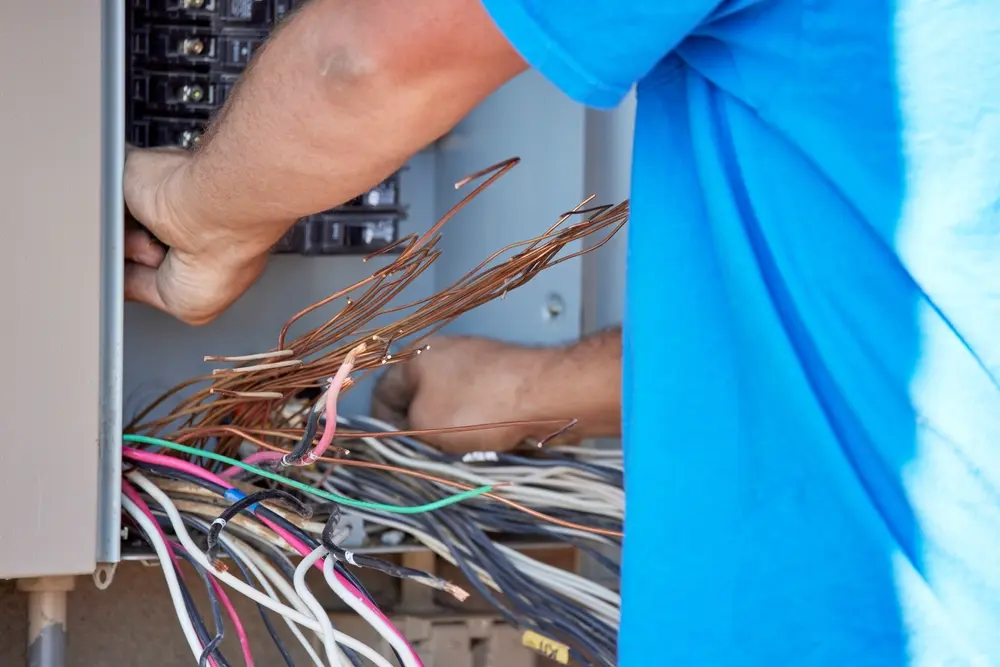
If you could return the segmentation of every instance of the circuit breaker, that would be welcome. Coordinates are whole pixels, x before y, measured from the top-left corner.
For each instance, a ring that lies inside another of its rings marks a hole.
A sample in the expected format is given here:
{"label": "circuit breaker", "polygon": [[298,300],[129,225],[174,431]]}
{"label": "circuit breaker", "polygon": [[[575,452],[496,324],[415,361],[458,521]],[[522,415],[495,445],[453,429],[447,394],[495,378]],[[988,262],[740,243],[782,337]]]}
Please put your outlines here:
{"label": "circuit breaker", "polygon": [[[194,149],[203,135],[205,125],[222,106],[257,49],[264,43],[272,27],[294,9],[295,2],[288,0],[127,0],[127,139],[138,147],[171,146]],[[366,254],[391,245],[399,236],[399,222],[406,216],[399,197],[399,177],[397,173],[373,189],[332,210],[301,219],[274,248],[273,252],[309,255]]]}

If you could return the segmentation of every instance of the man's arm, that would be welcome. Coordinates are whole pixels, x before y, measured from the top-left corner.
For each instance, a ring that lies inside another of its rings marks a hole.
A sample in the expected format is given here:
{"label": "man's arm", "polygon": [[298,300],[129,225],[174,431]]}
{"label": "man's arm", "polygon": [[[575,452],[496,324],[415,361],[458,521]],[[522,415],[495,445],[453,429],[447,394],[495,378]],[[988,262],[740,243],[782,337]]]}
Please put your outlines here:
{"label": "man's arm", "polygon": [[[126,172],[126,199],[132,214],[176,253],[162,267],[132,266],[128,275],[130,295],[195,323],[213,318],[256,278],[268,250],[297,218],[335,206],[383,180],[422,147],[444,134],[491,92],[527,67],[476,0],[313,0],[281,26],[258,55],[193,156],[163,151],[130,151]],[[206,282],[202,295],[190,293]]]}
{"label": "man's arm", "polygon": [[619,436],[621,431],[622,343],[620,326],[587,337],[565,348],[555,348],[545,351],[547,358],[531,381],[525,385],[522,402],[527,418],[544,419],[574,418],[579,421],[572,430],[578,438],[590,438]]}
{"label": "man's arm", "polygon": [[487,95],[526,66],[495,28],[478,0],[315,0],[282,26],[255,61],[187,169],[179,171],[172,199],[190,201],[190,210],[202,220],[235,226],[256,244],[269,245],[281,237],[289,221],[337,205],[381,181],[425,145],[443,135]]}
{"label": "man's arm", "polygon": [[428,351],[404,363],[390,367],[377,384],[373,397],[373,414],[380,419],[417,429],[445,428],[513,421],[547,421],[543,424],[427,436],[428,441],[452,452],[510,449],[528,438],[542,439],[558,428],[558,420],[577,419],[575,427],[565,435],[575,440],[594,437],[610,437],[620,435],[622,349],[620,328],[599,333],[568,346],[538,348],[518,346],[479,337],[448,337],[432,340]]}

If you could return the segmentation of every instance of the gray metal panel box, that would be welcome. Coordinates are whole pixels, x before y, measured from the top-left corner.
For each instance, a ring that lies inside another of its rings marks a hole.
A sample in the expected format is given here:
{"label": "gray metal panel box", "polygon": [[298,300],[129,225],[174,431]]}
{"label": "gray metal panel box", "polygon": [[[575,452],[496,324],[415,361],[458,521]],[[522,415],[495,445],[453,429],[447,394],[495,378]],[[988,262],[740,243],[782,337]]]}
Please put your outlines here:
{"label": "gray metal panel box", "polygon": [[0,578],[93,572],[98,559],[116,558],[118,520],[118,441],[120,406],[120,343],[121,253],[120,142],[104,142],[113,133],[124,136],[114,105],[121,95],[121,86],[114,75],[120,24],[101,25],[107,18],[101,0],[53,1],[0,4],[0,126],[5,130],[0,165],[0,346],[4,353],[0,416],[0,467],[5,475],[0,487]]}

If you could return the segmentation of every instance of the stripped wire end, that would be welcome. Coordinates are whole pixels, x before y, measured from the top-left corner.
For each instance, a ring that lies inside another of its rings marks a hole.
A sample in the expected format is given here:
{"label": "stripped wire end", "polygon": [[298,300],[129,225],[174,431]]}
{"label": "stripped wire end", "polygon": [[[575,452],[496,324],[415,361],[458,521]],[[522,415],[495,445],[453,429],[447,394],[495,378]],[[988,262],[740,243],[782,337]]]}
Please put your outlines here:
{"label": "stripped wire end", "polygon": [[211,394],[235,398],[242,398],[252,400],[263,400],[282,399],[283,395],[279,392],[274,392],[264,391],[260,392],[244,391],[236,391],[212,387],[208,392]]}
{"label": "stripped wire end", "polygon": [[456,585],[446,581],[442,589],[460,602],[463,602],[468,599],[470,595],[468,591]]}
{"label": "stripped wire end", "polygon": [[331,445],[336,433],[337,407],[338,396],[353,367],[358,356],[366,351],[368,346],[365,342],[361,342],[348,352],[334,377],[330,378],[328,390],[325,399],[325,417],[326,421],[322,435],[315,448],[305,455],[297,465],[302,466],[309,466],[315,463],[326,451]]}
{"label": "stripped wire end", "polygon": [[435,577],[428,576],[426,577],[411,577],[412,582],[413,581],[447,593],[460,602],[467,600],[470,596],[469,592],[457,585],[452,583]]}
{"label": "stripped wire end", "polygon": [[351,349],[345,357],[342,367],[345,365],[349,366],[347,373],[349,373],[353,368],[357,356],[363,353],[367,350],[367,345],[364,341],[358,344],[358,345]]}
{"label": "stripped wire end", "polygon": [[579,419],[573,418],[565,425],[559,429],[545,437],[536,444],[537,448],[540,449],[553,440],[564,434],[577,425]]}
{"label": "stripped wire end", "polygon": [[288,357],[293,355],[294,351],[290,349],[283,349],[268,352],[244,355],[231,356],[217,355],[205,355],[203,359],[206,362],[240,362],[256,360],[269,359],[280,357]]}
{"label": "stripped wire end", "polygon": [[228,567],[222,560],[218,558],[214,558],[210,562],[214,570],[218,572],[228,572]]}
{"label": "stripped wire end", "polygon": [[232,375],[263,371],[274,370],[289,368],[303,365],[303,360],[299,359],[291,360],[233,368],[213,369],[212,375],[218,375],[225,374]]}

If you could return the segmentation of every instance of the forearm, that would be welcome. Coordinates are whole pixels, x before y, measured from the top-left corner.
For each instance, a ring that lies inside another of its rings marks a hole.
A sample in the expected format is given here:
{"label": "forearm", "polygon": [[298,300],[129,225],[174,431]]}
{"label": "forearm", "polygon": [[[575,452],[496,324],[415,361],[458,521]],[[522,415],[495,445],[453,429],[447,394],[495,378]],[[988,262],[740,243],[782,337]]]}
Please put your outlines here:
{"label": "forearm", "polygon": [[620,435],[621,427],[622,342],[620,328],[613,328],[588,337],[568,347],[550,349],[538,352],[541,356],[538,372],[532,375],[533,380],[523,393],[525,410],[531,419],[549,419],[574,418],[578,421],[572,432],[579,438],[612,437]]}
{"label": "forearm", "polygon": [[262,252],[279,238],[295,219],[336,205],[377,184],[428,143],[442,135],[492,91],[525,67],[498,33],[477,0],[315,0],[286,22],[259,54],[207,134],[190,164],[168,183],[164,202],[184,201],[185,214],[206,238],[245,239],[251,252]]}

